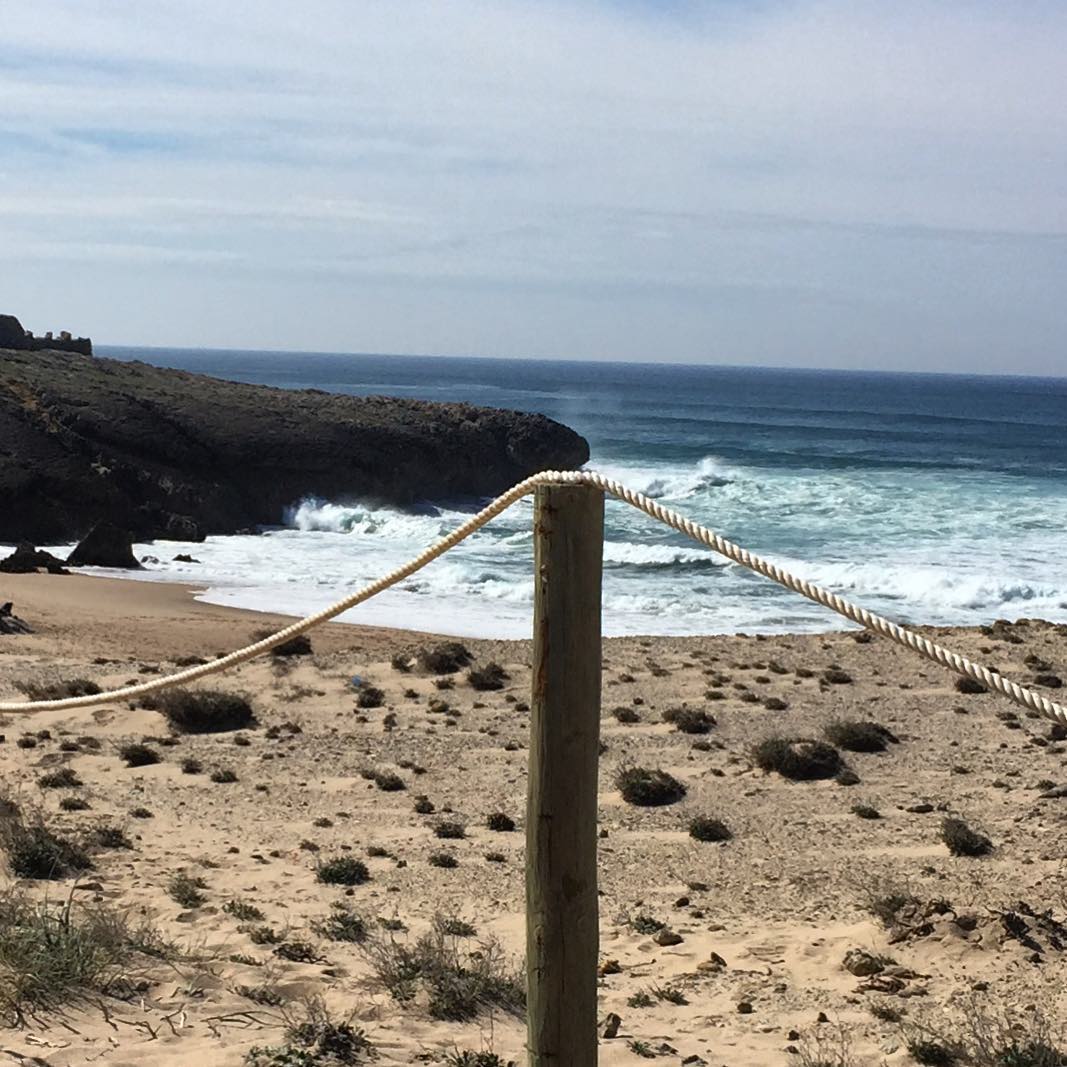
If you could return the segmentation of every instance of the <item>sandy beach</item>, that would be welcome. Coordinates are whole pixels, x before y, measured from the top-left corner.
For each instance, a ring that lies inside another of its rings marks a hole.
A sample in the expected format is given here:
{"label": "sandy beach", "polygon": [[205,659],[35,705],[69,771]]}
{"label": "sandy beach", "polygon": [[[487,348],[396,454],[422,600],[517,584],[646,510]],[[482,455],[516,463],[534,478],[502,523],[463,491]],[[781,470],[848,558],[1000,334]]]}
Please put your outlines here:
{"label": "sandy beach", "polygon": [[[612,639],[605,642],[600,791],[601,1028],[619,1015],[616,1036],[601,1039],[601,1063],[665,1062],[738,1067],[793,1063],[910,1064],[917,1034],[963,1035],[978,1017],[1065,1018],[1064,856],[1067,828],[1055,787],[1064,782],[1064,747],[1050,725],[990,694],[960,694],[950,674],[879,638],[830,633],[800,636]],[[375,946],[409,943],[429,930],[435,915],[452,920],[460,955],[496,938],[508,967],[521,967],[523,948],[523,841],[530,644],[468,640],[475,666],[498,662],[509,675],[501,690],[476,691],[462,670],[443,682],[418,666],[398,671],[392,658],[435,644],[431,635],[333,624],[312,632],[312,655],[261,659],[204,684],[248,695],[259,725],[239,732],[170,735],[159,711],[126,706],[5,717],[0,762],[5,790],[25,810],[40,808],[56,831],[77,836],[104,825],[122,829],[131,847],[96,850],[73,895],[150,921],[180,952],[146,964],[124,997],[90,996],[58,1011],[33,1011],[3,1039],[0,1062],[128,1065],[241,1064],[250,1047],[284,1045],[287,1024],[309,995],[363,1028],[383,1064],[436,1063],[464,1048],[523,1063],[524,1021],[501,1007],[462,1022],[434,1019],[423,989],[407,1001],[391,996],[375,966]],[[36,633],[0,638],[0,699],[19,699],[19,685],[85,677],[105,688],[174,669],[175,661],[227,652],[286,619],[197,603],[191,587],[71,576],[3,576],[0,593]],[[853,776],[794,782],[754,766],[752,746],[772,735],[818,739],[833,721],[876,722],[892,737],[881,752],[840,751]],[[1034,621],[982,630],[936,630],[945,643],[1021,682],[1067,670],[1067,627]],[[659,808],[627,805],[613,783],[623,764],[663,769],[685,784],[685,799]],[[986,856],[952,856],[940,833],[945,816],[959,817],[993,843]],[[319,864],[344,855],[364,860],[370,879],[348,889],[316,880]],[[364,943],[335,940],[322,931],[340,904],[364,921]],[[697,815],[721,820],[733,836],[721,842],[695,840],[687,831]],[[148,738],[161,762],[128,768],[117,749]],[[702,733],[684,733],[663,718],[682,706],[707,713]],[[183,907],[168,891],[179,874],[202,880],[197,904]],[[74,881],[20,881],[36,898],[66,899]],[[381,706],[358,708],[352,676],[382,691]],[[82,785],[42,789],[40,776],[69,767]],[[515,820],[515,832],[488,829],[493,812]],[[900,904],[886,923],[871,913],[893,898]],[[235,901],[260,911],[263,919],[242,923]],[[446,821],[466,828],[462,838],[434,835]],[[61,810],[64,795],[85,798],[84,810]],[[212,781],[215,770],[232,770],[234,781]],[[433,812],[417,813],[416,798],[428,797]],[[852,1060],[830,1058],[850,1041]],[[403,788],[380,788],[394,774]],[[191,758],[203,771],[182,773]]]}

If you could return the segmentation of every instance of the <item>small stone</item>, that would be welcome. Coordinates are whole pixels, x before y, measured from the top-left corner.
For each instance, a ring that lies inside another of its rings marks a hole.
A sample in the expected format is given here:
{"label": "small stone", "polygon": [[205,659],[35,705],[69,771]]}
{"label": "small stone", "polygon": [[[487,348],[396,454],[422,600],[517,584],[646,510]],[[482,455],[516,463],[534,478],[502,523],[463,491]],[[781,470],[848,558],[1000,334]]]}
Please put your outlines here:
{"label": "small stone", "polygon": [[616,1037],[622,1022],[621,1016],[616,1013],[612,1012],[606,1018],[602,1032],[602,1037],[609,1039]]}
{"label": "small stone", "polygon": [[740,1014],[751,1014],[754,1012],[754,1008],[751,1002],[746,1001],[740,1001],[737,1005],[736,1011]]}
{"label": "small stone", "polygon": [[842,965],[846,971],[857,977],[867,977],[882,972],[885,966],[877,957],[862,949],[854,948],[847,951],[844,957]]}
{"label": "small stone", "polygon": [[926,802],[921,802],[906,807],[905,811],[909,813],[922,814],[931,813],[934,809],[933,804]]}
{"label": "small stone", "polygon": [[622,969],[617,959],[607,959],[600,964],[598,968],[598,973],[601,977],[621,973]]}
{"label": "small stone", "polygon": [[683,937],[670,929],[665,927],[656,934],[653,939],[655,943],[663,947],[673,946],[683,942]]}

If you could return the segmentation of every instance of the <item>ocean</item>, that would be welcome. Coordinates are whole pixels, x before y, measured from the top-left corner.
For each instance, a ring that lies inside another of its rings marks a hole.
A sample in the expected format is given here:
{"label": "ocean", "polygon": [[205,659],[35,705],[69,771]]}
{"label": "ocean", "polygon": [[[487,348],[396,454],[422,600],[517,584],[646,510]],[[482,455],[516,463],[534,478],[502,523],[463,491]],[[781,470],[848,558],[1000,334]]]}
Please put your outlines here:
{"label": "ocean", "polygon": [[[584,434],[592,448],[591,466],[710,526],[740,544],[900,622],[979,625],[1000,617],[1036,616],[1067,622],[1067,380],[701,366],[100,347],[98,354],[286,388],[314,388],[353,395],[384,394],[543,412]],[[434,499],[409,512],[354,498],[295,500],[278,525],[255,536],[210,537],[204,544],[161,542],[136,546],[137,555],[157,557],[139,577],[197,583],[209,602],[298,615],[320,608],[420,551],[478,507],[479,501]],[[605,547],[604,630],[609,635],[816,631],[847,625],[835,615],[720,558],[621,504],[608,501]],[[344,616],[354,621],[470,636],[528,637],[532,603],[532,507],[525,502],[407,582]],[[173,563],[178,552],[191,553],[200,563]]]}

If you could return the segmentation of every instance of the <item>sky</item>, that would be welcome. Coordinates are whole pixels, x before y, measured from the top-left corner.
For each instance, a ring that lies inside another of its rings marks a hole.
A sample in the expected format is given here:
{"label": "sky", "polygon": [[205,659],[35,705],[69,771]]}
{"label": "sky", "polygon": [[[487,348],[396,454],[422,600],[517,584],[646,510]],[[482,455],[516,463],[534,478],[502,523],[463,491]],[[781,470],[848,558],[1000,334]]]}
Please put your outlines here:
{"label": "sky", "polygon": [[1067,3],[977,0],[572,0],[0,0],[0,311],[18,314],[28,328],[90,334],[97,343],[1048,374],[1067,374]]}

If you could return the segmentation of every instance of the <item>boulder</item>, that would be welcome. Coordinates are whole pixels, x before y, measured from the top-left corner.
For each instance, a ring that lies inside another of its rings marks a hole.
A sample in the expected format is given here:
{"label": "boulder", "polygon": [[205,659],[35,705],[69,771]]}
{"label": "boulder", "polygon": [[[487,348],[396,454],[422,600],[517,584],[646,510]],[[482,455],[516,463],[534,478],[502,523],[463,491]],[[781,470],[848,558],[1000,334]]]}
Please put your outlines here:
{"label": "boulder", "polygon": [[103,522],[96,525],[90,532],[76,547],[67,559],[67,564],[71,566],[94,566],[125,569],[140,569],[141,565],[133,554],[131,534],[109,523]]}
{"label": "boulder", "polygon": [[65,574],[69,573],[65,568],[62,560],[43,550],[38,550],[31,544],[27,542],[20,542],[12,554],[0,561],[0,572],[7,573],[35,573],[42,569],[53,574]]}
{"label": "boulder", "polygon": [[27,347],[25,331],[20,322],[15,316],[0,313],[0,348],[23,349]]}

